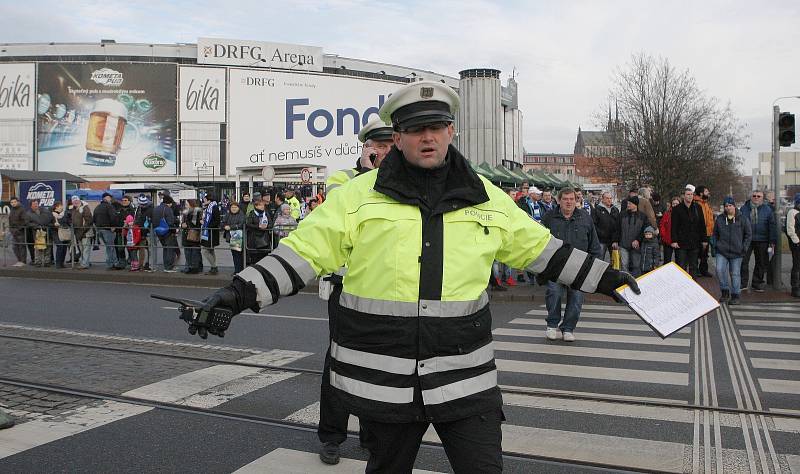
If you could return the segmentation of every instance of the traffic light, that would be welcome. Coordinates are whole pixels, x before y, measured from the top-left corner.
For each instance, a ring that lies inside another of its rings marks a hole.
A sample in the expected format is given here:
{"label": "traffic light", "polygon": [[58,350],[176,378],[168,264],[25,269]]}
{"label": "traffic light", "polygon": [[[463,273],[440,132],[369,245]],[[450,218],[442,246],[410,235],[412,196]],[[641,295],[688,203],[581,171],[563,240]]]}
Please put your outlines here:
{"label": "traffic light", "polygon": [[795,115],[787,112],[783,112],[779,114],[778,125],[778,141],[780,146],[787,147],[794,143],[795,143]]}

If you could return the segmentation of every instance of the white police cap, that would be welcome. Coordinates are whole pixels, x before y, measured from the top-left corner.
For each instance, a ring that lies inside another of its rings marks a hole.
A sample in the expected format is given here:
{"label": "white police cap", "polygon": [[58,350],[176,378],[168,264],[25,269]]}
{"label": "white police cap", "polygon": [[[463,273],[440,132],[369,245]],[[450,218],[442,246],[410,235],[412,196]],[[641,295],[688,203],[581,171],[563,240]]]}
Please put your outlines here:
{"label": "white police cap", "polygon": [[439,122],[453,122],[459,106],[459,98],[456,92],[450,87],[440,82],[426,81],[419,81],[403,86],[391,95],[379,110],[379,116],[386,124],[390,124],[397,128],[402,128],[410,126]]}
{"label": "white police cap", "polygon": [[359,131],[358,139],[361,143],[365,143],[368,140],[392,140],[392,135],[393,131],[392,127],[388,126],[378,117],[374,117]]}

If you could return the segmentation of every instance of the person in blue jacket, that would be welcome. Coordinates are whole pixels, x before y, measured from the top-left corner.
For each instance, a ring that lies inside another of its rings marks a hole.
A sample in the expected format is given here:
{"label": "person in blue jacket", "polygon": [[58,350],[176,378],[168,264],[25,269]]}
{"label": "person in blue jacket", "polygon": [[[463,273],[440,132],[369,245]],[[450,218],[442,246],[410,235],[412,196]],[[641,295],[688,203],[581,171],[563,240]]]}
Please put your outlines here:
{"label": "person in blue jacket", "polygon": [[755,260],[751,281],[753,290],[757,292],[763,292],[765,284],[765,275],[769,265],[769,248],[775,249],[777,241],[777,235],[775,219],[775,215],[772,209],[764,200],[764,192],[760,190],[754,190],[750,199],[740,209],[741,214],[750,221],[752,233],[752,241],[744,256],[741,266],[742,289],[748,289],[749,269],[749,262],[752,254]]}

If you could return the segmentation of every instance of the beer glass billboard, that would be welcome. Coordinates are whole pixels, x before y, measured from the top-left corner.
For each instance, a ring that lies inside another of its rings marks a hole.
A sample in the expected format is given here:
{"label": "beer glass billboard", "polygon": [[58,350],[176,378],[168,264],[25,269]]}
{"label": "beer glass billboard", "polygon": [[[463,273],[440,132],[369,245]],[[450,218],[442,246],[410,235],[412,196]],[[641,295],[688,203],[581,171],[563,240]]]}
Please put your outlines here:
{"label": "beer glass billboard", "polygon": [[176,91],[177,69],[175,65],[159,64],[93,63],[86,64],[66,63],[41,63],[39,67],[38,92],[36,102],[38,133],[38,169],[44,171],[64,171],[79,175],[133,175],[176,174]]}

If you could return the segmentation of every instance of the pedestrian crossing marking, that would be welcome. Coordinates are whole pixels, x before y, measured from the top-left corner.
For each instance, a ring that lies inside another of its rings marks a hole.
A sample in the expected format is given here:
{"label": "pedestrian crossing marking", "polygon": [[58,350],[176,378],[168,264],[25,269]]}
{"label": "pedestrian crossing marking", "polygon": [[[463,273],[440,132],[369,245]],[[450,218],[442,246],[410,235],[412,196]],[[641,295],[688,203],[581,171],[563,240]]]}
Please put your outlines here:
{"label": "pedestrian crossing marking", "polygon": [[800,328],[800,321],[796,322],[792,321],[780,321],[762,320],[758,320],[736,319],[736,325],[751,326],[773,327],[786,328]]}
{"label": "pedestrian crossing marking", "polygon": [[795,332],[775,330],[774,331],[764,330],[740,330],[741,335],[745,337],[773,338],[784,339],[800,339],[800,332]]}
{"label": "pedestrian crossing marking", "polygon": [[770,306],[765,304],[763,305],[741,305],[734,309],[732,307],[731,311],[738,314],[747,313],[749,310],[755,316],[771,315],[775,312],[779,312],[783,311],[797,313],[800,309],[800,304],[796,305],[792,305]]}
{"label": "pedestrian crossing marking", "polygon": [[687,353],[646,351],[584,347],[562,344],[551,344],[545,341],[538,343],[523,343],[500,341],[494,341],[493,344],[496,351],[535,353],[596,358],[602,358],[626,360],[637,360],[688,364],[691,356]]}
{"label": "pedestrian crossing marking", "polygon": [[[234,474],[261,474],[267,472],[271,474],[346,474],[363,473],[368,462],[342,457],[337,465],[329,465],[322,463],[318,454],[283,448],[278,448],[235,471]],[[415,469],[410,472],[417,474],[437,474],[433,471]]]}
{"label": "pedestrian crossing marking", "polygon": [[58,416],[43,417],[39,419],[19,424],[0,431],[0,459],[64,438],[123,419],[150,411],[151,407],[137,405],[112,401],[104,401],[98,405],[88,405],[74,409]]}
{"label": "pedestrian crossing marking", "polygon": [[800,381],[777,379],[759,378],[759,384],[764,392],[789,394],[796,395],[800,395]]}
{"label": "pedestrian crossing marking", "polygon": [[243,377],[253,375],[263,369],[230,365],[217,365],[183,374],[134,389],[121,394],[125,396],[160,402],[167,402],[171,403],[212,388]]}
{"label": "pedestrian crossing marking", "polygon": [[612,368],[593,366],[583,366],[522,361],[512,360],[496,359],[495,362],[499,371],[554,376],[573,377],[591,379],[623,381],[684,386],[688,386],[689,378],[687,373]]}
{"label": "pedestrian crossing marking", "polygon": [[750,358],[751,362],[754,368],[766,369],[791,370],[800,371],[800,362],[796,360],[779,359],[757,358]]}
{"label": "pedestrian crossing marking", "polygon": [[[612,313],[588,312],[580,311],[580,319],[582,322],[585,318],[594,319],[594,318],[601,319],[616,319],[641,321],[641,318],[632,313]],[[549,314],[547,310],[538,310],[534,309],[526,312],[525,315],[541,316],[543,321],[545,317]],[[564,313],[562,310],[562,316]]]}
{"label": "pedestrian crossing marking", "polygon": [[760,343],[744,341],[745,348],[751,351],[776,352],[800,353],[800,345],[796,344]]}
{"label": "pedestrian crossing marking", "polygon": [[[626,305],[622,304],[614,305],[616,304],[610,304],[606,305],[600,304],[582,304],[582,310],[600,310],[605,311],[628,312],[633,312]],[[539,307],[546,309],[546,304],[540,304]],[[564,307],[565,309],[565,305],[562,305],[562,311]]]}
{"label": "pedestrian crossing marking", "polygon": [[[586,341],[607,342],[627,344],[638,344],[662,346],[689,347],[691,342],[689,338],[680,338],[675,336],[665,339],[653,336],[637,336],[610,334],[601,334],[576,331],[576,335],[580,341]],[[544,338],[544,327],[540,330],[523,330],[515,329],[499,328],[492,331],[493,335],[504,336],[531,337],[540,338]]]}
{"label": "pedestrian crossing marking", "polygon": [[[603,322],[584,321],[582,318],[578,323],[577,331],[584,328],[595,329],[603,329],[629,331],[636,331],[652,333],[653,330],[643,322],[639,324],[613,323]],[[531,325],[540,326],[544,325],[544,319],[517,318],[510,321],[509,324]],[[690,328],[686,327],[676,332],[678,334],[686,334],[690,332]]]}

